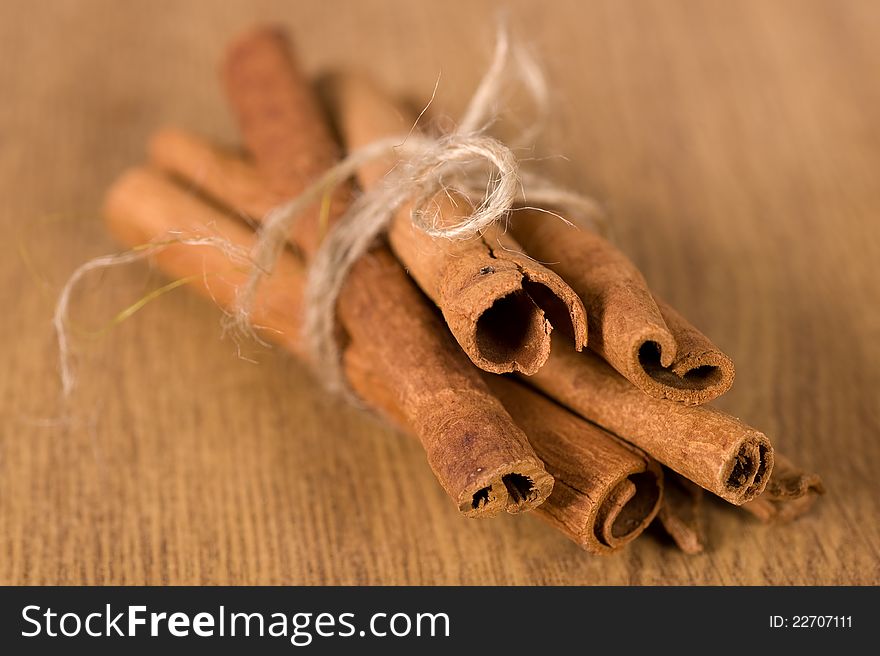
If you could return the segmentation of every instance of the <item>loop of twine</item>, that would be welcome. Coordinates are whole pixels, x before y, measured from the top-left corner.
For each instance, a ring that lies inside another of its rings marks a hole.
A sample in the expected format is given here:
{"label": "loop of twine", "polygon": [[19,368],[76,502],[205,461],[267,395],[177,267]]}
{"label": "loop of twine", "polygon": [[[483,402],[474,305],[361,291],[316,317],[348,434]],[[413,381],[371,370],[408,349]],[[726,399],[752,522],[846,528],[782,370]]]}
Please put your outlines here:
{"label": "loop of twine", "polygon": [[[250,332],[250,312],[261,279],[272,272],[295,219],[342,181],[349,179],[367,162],[394,154],[401,160],[380,185],[358,197],[326,236],[310,265],[305,296],[304,337],[326,386],[335,392],[348,393],[335,332],[336,301],[351,267],[374,243],[404,203],[415,200],[410,216],[414,227],[435,238],[466,240],[484,232],[487,228],[507,218],[518,198],[525,198],[523,182],[529,182],[529,202],[548,205],[601,229],[601,214],[596,203],[589,198],[557,186],[533,174],[521,174],[517,157],[511,148],[485,133],[494,119],[511,64],[538,109],[539,121],[547,114],[548,100],[546,81],[536,61],[522,47],[511,48],[507,33],[502,27],[498,34],[493,60],[470,101],[458,127],[450,134],[434,138],[419,133],[381,139],[348,155],[298,197],[270,211],[261,229],[254,252],[254,266],[246,286],[240,292],[232,317],[237,329]],[[429,200],[443,190],[461,192],[473,202],[474,212],[453,225],[442,225],[436,211],[428,211]],[[530,139],[540,126],[538,121],[516,141]],[[550,210],[543,210],[568,223],[572,222]]]}

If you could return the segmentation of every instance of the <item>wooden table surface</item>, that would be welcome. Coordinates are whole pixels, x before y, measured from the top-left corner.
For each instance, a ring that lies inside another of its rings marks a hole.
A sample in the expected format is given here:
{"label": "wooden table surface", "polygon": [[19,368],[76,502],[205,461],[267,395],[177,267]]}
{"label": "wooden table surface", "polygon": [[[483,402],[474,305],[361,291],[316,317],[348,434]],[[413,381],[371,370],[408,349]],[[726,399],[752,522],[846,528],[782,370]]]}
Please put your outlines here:
{"label": "wooden table surface", "polygon": [[89,2],[0,3],[0,277],[2,368],[0,380],[0,583],[119,584],[863,584],[880,582],[880,77],[880,4],[869,1],[504,2],[512,28],[540,53],[555,92],[553,122],[539,150],[546,170],[602,200],[612,210],[616,240],[642,268],[650,282],[734,357],[737,384],[717,405],[766,431],[779,449],[823,475],[829,491],[812,514],[790,525],[769,528],[733,508],[712,504],[706,554],[682,556],[654,529],[618,555],[591,557],[532,516],[463,520],[434,481],[417,444],[326,395],[304,368],[284,355],[252,345],[222,340],[217,309],[186,292],[169,293],[117,327],[95,335],[119,311],[162,281],[138,264],[91,278],[75,299],[78,390],[66,406],[61,403],[50,313],[60,285],[80,262],[115,249],[99,220],[103,189],[127,166],[140,161],[150,131],[168,122],[231,141],[235,132],[217,81],[217,62],[229,37],[256,20],[279,20],[295,31],[306,67],[315,72],[341,66],[365,67],[399,92],[424,101],[442,70],[438,106],[453,116],[462,109],[490,54],[499,4],[464,2]]}

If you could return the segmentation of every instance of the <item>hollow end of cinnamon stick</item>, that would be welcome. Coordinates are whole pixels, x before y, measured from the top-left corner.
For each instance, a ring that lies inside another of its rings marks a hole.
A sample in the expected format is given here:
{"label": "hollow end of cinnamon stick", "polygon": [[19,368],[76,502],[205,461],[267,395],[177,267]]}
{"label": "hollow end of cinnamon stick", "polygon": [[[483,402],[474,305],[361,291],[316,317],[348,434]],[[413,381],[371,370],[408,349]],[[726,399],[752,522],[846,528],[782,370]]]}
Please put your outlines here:
{"label": "hollow end of cinnamon stick", "polygon": [[661,463],[735,505],[741,505],[762,492],[773,467],[773,449],[766,435],[732,416],[707,406],[684,404],[646,394],[617,372],[604,360],[594,353],[576,353],[562,341],[554,340],[553,351],[546,365],[526,381],[567,408],[641,449]]}
{"label": "hollow end of cinnamon stick", "polygon": [[465,517],[491,517],[503,511],[514,514],[534,509],[543,503],[551,493],[554,483],[553,478],[546,472],[542,463],[536,458],[523,461],[489,472],[471,487],[463,491],[459,499],[459,510]]}
{"label": "hollow end of cinnamon stick", "polygon": [[587,493],[581,490],[563,474],[553,471],[557,481],[550,497],[537,511],[538,515],[560,530],[585,550],[600,555],[613,553],[638,537],[656,517],[662,502],[664,485],[661,467],[650,458],[635,460],[630,468],[615,480]]}
{"label": "hollow end of cinnamon stick", "polygon": [[[478,305],[472,305],[460,313],[451,304],[445,307],[444,315],[454,336],[477,367],[493,373],[520,372],[527,375],[534,373],[546,362],[550,352],[550,334],[552,328],[543,311],[521,287],[521,279],[511,281],[513,287],[520,287],[497,299],[484,295],[486,308],[480,313]],[[476,286],[470,289],[479,297],[479,292]],[[472,317],[475,310],[478,316],[475,321]]]}
{"label": "hollow end of cinnamon stick", "polygon": [[[638,345],[636,358],[642,371],[650,380],[643,381],[642,386],[658,386],[664,388],[663,395],[673,400],[688,401],[698,404],[716,397],[723,393],[717,390],[729,388],[732,377],[728,372],[732,367],[728,358],[719,353],[706,353],[699,356],[676,362],[674,368],[670,368],[662,363],[660,344],[654,340],[649,340]],[[699,400],[695,399],[695,393],[699,393]]]}
{"label": "hollow end of cinnamon stick", "polygon": [[[453,335],[476,366],[490,373],[518,373],[533,376],[546,362],[551,350],[551,333],[555,329],[572,340],[575,350],[581,351],[587,341],[587,317],[583,304],[574,292],[554,273],[512,250],[518,246],[512,244],[505,250],[486,247],[485,252],[471,252],[461,258],[460,266],[453,257],[442,269],[435,298]],[[402,247],[396,229],[391,229],[392,246],[397,242],[398,253],[408,251]],[[432,290],[427,276],[422,276],[422,289]],[[410,271],[418,281],[421,273],[417,267]]]}
{"label": "hollow end of cinnamon stick", "polygon": [[663,487],[662,483],[663,479],[659,464],[652,459],[648,459],[644,471],[630,474],[616,485],[602,502],[599,508],[594,526],[595,539],[610,550],[616,550],[634,539],[643,532],[659,511]]}
{"label": "hollow end of cinnamon stick", "polygon": [[[553,481],[530,445],[526,435],[488,388],[447,331],[440,318],[388,250],[380,246],[360,258],[353,267],[339,298],[338,315],[351,341],[349,348],[363,349],[377,375],[393,390],[394,402],[422,443],[429,465],[443,488],[466,516],[487,516],[501,511],[520,512],[540,504],[552,490]],[[366,389],[366,400],[378,405],[381,400],[372,398],[372,390]]]}
{"label": "hollow end of cinnamon stick", "polygon": [[773,449],[769,441],[762,433],[754,431],[745,438],[734,451],[732,457],[725,463],[721,473],[721,479],[725,482],[722,490],[718,491],[718,495],[733,504],[740,505],[752,500],[763,492],[767,484],[774,465],[774,458]]}
{"label": "hollow end of cinnamon stick", "polygon": [[702,333],[673,308],[660,299],[655,299],[660,315],[668,328],[665,332],[672,341],[672,348],[657,338],[635,339],[632,359],[633,363],[632,374],[634,383],[651,395],[691,405],[703,404],[727,392],[732,385],[735,377],[735,368],[731,359],[721,351]]}
{"label": "hollow end of cinnamon stick", "polygon": [[[494,373],[518,372],[531,376],[547,359],[550,347],[549,334],[558,321],[573,339],[575,348],[581,351],[587,340],[587,321],[583,303],[559,276],[521,253],[522,248],[501,230],[493,227],[474,237],[462,240],[435,238],[416,228],[412,222],[413,203],[407,203],[396,212],[388,231],[388,241],[393,251],[425,294],[440,308],[451,332],[470,359],[478,368]],[[404,142],[417,117],[368,78],[352,74],[337,74],[323,79],[323,89],[338,129],[350,153],[380,139],[398,135]],[[425,202],[437,226],[446,227],[459,224],[474,212],[473,205],[466,195],[451,189],[442,189]],[[377,187],[400,162],[394,155],[362,164],[358,172],[359,184],[367,190]]]}
{"label": "hollow end of cinnamon stick", "polygon": [[[488,422],[482,428],[464,432],[444,428],[440,422],[428,421],[435,429],[419,432],[414,426],[414,418],[391,388],[387,378],[374,364],[365,345],[354,340],[342,355],[346,377],[355,393],[384,419],[403,432],[418,436],[425,447],[428,462],[441,484],[456,504],[462,515],[471,518],[489,518],[502,512],[517,513],[530,510],[542,504],[552,492],[554,479],[546,470],[542,462],[535,456],[513,459],[503,452],[493,454],[487,443],[493,431]],[[520,430],[511,423],[509,432],[515,434]],[[431,438],[439,430],[436,441]]]}

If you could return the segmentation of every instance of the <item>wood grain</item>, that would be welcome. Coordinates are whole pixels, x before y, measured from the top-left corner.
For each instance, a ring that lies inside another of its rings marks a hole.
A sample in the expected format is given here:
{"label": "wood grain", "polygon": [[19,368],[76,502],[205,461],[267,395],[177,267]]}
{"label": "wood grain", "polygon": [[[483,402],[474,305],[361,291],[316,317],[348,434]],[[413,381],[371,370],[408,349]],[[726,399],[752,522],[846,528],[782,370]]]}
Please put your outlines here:
{"label": "wood grain", "polygon": [[[423,101],[442,72],[439,106],[453,115],[462,108],[490,50],[497,5],[485,3],[340,2],[119,3],[92,1],[0,4],[0,226],[0,333],[4,373],[0,380],[0,583],[567,584],[867,584],[880,582],[880,309],[880,180],[880,4],[869,2],[510,2],[510,19],[543,56],[556,93],[554,122],[540,151],[546,170],[602,199],[612,210],[617,241],[640,265],[652,285],[733,356],[738,381],[718,405],[763,429],[781,450],[822,474],[830,491],[809,517],[771,529],[730,508],[713,504],[708,553],[693,558],[677,553],[661,536],[649,534],[612,558],[589,556],[531,516],[479,522],[462,519],[436,484],[417,445],[323,394],[309,374],[285,356],[244,343],[241,348],[257,365],[239,358],[236,343],[221,339],[216,309],[186,293],[170,293],[102,337],[77,337],[80,387],[63,415],[49,318],[54,295],[76,264],[114,248],[98,220],[102,191],[124,167],[142,159],[147,133],[168,122],[229,139],[234,135],[215,73],[222,47],[235,32],[258,19],[280,20],[293,28],[310,71],[345,65],[367,66],[397,90]],[[134,266],[94,279],[77,299],[76,322],[97,328],[159,281],[146,267]]]}

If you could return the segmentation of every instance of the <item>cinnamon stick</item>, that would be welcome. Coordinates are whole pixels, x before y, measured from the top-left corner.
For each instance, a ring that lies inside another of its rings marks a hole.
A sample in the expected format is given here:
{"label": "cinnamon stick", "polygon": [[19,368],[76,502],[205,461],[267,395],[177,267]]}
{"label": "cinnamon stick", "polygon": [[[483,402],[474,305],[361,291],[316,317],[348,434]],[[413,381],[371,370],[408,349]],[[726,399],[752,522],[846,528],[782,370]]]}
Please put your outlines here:
{"label": "cinnamon stick", "polygon": [[825,487],[818,474],[804,471],[782,454],[776,454],[775,464],[764,493],[741,507],[766,523],[784,523],[792,521],[810,510],[820,495],[825,494]]}
{"label": "cinnamon stick", "polygon": [[[538,370],[549,356],[551,329],[561,327],[573,339],[575,348],[579,351],[587,342],[587,323],[583,305],[571,288],[549,269],[522,254],[522,249],[503,228],[492,227],[476,238],[464,240],[434,238],[413,227],[410,217],[414,205],[410,202],[396,212],[389,229],[388,238],[393,251],[422,289],[439,306],[452,333],[474,364],[484,370],[497,373],[518,372],[528,375]],[[328,87],[333,97],[334,111],[347,150],[352,151],[385,137],[408,134],[416,118],[364,78],[341,76],[329,81]],[[470,201],[458,194],[441,190],[430,202],[442,226],[457,223],[473,211]],[[367,163],[358,173],[359,185],[368,190],[380,184],[397,162],[395,156]]]}
{"label": "cinnamon stick", "polygon": [[[188,284],[223,308],[233,308],[237,291],[243,287],[249,276],[245,266],[234,262],[224,251],[212,245],[196,246],[174,241],[175,234],[182,238],[219,237],[233,247],[239,247],[248,253],[255,240],[254,231],[155,171],[147,168],[132,168],[119,177],[105,194],[103,216],[110,233],[121,243],[129,247],[136,247],[158,240],[163,244],[150,258],[168,276],[177,279],[191,278]],[[302,276],[302,268],[292,254],[279,259],[275,270],[258,289],[251,320],[261,336],[278,344],[301,358],[306,356],[299,334],[295,329],[302,324],[301,310],[303,303],[302,284],[290,284],[290,280],[298,281]]]}
{"label": "cinnamon stick", "polygon": [[584,302],[590,322],[590,347],[633,384],[653,397],[670,399],[691,405],[705,403],[728,391],[734,380],[733,362],[704,335],[667,304],[652,295],[642,274],[626,256],[600,235],[588,229],[573,228],[560,221],[547,220],[546,215],[530,210],[514,212],[510,231],[531,256],[545,262],[573,288]]}
{"label": "cinnamon stick", "polygon": [[[320,106],[284,32],[276,27],[263,26],[244,33],[228,47],[222,69],[222,76],[228,98],[238,122],[245,144],[254,157],[254,163],[271,192],[286,199],[295,198],[338,160],[338,148]],[[328,197],[327,205],[317,204],[297,220],[289,240],[308,258],[314,254],[329,225],[343,213],[348,204],[351,189],[345,184],[338,186]]]}
{"label": "cinnamon stick", "polygon": [[728,414],[704,406],[688,406],[665,399],[657,399],[642,393],[594,353],[577,353],[564,343],[554,344],[553,352],[546,365],[527,381],[573,411],[642,449],[663,464],[731,503],[740,505],[758,496],[764,489],[773,466],[773,448],[765,435]]}
{"label": "cinnamon stick", "polygon": [[[561,483],[535,512],[586,549],[600,554],[615,550],[637,537],[656,514],[662,494],[662,472],[654,460],[513,381],[492,377],[490,385],[528,433]],[[140,245],[184,228],[196,234],[221,234],[232,244],[247,250],[254,242],[254,235],[238,222],[154,172],[138,168],[125,175],[109,190],[104,214],[113,233],[126,245]],[[300,340],[304,270],[293,253],[283,253],[273,274],[262,285],[252,318],[263,334],[299,357],[305,357]],[[237,288],[247,280],[247,271],[231,266],[225,255],[216,249],[177,243],[155,253],[155,263],[171,276],[188,278],[196,290],[229,309],[234,302]],[[378,360],[369,340],[359,334],[347,343],[343,359],[347,380],[361,398],[409,432],[418,433],[411,423],[412,414],[401,405],[401,394],[393,389],[386,364]],[[506,481],[506,493],[523,504],[534,485],[514,475]],[[475,499],[489,506],[499,503],[495,496],[502,492],[494,487]]]}
{"label": "cinnamon stick", "polygon": [[245,159],[242,153],[218,146],[183,130],[166,128],[155,132],[149,140],[148,151],[151,162],[194,190],[200,190],[209,196],[218,197],[222,195],[235,200],[236,205],[230,209],[251,224],[258,222],[273,209],[289,198],[272,191],[253,163]]}

